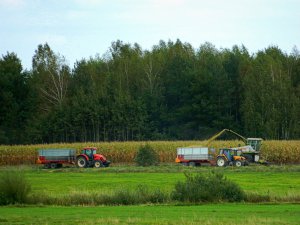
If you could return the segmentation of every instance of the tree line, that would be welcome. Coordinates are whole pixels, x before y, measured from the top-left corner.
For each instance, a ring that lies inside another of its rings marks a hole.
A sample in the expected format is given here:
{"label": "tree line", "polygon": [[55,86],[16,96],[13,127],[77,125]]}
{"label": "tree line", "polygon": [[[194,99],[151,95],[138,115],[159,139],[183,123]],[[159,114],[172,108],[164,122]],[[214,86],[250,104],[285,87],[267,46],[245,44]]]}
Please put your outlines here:
{"label": "tree line", "polygon": [[224,128],[232,129],[248,137],[262,137],[268,139],[296,139],[300,137],[300,54],[296,47],[288,55],[276,46],[271,46],[252,55],[244,46],[234,46],[230,49],[218,49],[209,43],[205,43],[195,50],[189,43],[161,41],[150,50],[143,50],[140,45],[125,43],[119,40],[112,43],[106,54],[77,61],[72,69],[66,62],[65,58],[52,50],[47,43],[38,45],[33,57],[31,71],[23,70],[21,61],[15,53],[7,53],[0,58],[0,144],[21,144],[63,142],[110,141],[203,139]]}

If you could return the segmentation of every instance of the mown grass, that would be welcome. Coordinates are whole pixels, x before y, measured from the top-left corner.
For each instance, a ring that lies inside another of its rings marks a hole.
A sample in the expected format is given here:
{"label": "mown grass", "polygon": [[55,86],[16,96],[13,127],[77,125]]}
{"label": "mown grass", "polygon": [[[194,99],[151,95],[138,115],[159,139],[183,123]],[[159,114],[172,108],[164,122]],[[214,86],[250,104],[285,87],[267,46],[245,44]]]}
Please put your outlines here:
{"label": "mown grass", "polygon": [[89,207],[0,207],[0,224],[79,224],[159,224],[163,225],[168,224],[198,224],[211,225],[230,224],[237,225],[241,224],[248,225],[254,225],[258,224],[265,225],[269,224],[276,225],[296,225],[300,224],[300,205],[296,204],[266,204],[262,205],[258,204],[205,204],[207,205],[187,206],[181,206],[159,205],[153,206],[145,205],[141,206]]}

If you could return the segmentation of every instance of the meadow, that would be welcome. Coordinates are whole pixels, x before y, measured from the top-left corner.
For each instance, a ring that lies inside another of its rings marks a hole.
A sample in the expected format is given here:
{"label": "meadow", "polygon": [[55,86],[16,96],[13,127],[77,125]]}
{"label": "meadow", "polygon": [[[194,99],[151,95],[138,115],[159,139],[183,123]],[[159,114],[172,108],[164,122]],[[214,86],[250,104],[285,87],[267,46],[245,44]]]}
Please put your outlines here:
{"label": "meadow", "polygon": [[100,195],[108,195],[116,191],[125,190],[135,190],[140,186],[146,186],[150,191],[159,190],[166,193],[171,193],[176,183],[185,180],[185,174],[195,174],[199,173],[206,174],[211,173],[211,171],[223,173],[226,178],[235,182],[249,195],[254,194],[265,196],[269,196],[271,202],[300,202],[300,165],[288,166],[262,166],[254,165],[240,168],[232,167],[220,168],[207,166],[199,167],[186,167],[181,165],[167,164],[160,164],[162,165],[149,167],[125,166],[118,166],[98,169],[94,168],[81,169],[74,167],[58,169],[43,169],[39,166],[0,167],[0,174],[12,169],[16,169],[23,172],[26,178],[31,185],[32,195],[37,196],[46,196],[50,198],[66,199],[69,196],[77,196],[78,194],[87,196]]}
{"label": "meadow", "polygon": [[208,167],[200,168],[192,168],[179,165],[160,165],[162,166],[146,168],[131,166],[122,166],[107,168],[96,169],[92,168],[85,169],[71,168],[56,170],[50,170],[37,168],[25,170],[25,174],[32,186],[33,192],[44,192],[48,195],[63,195],[71,192],[102,193],[109,192],[116,189],[133,189],[140,185],[145,185],[152,189],[158,188],[164,191],[171,191],[177,181],[186,179],[184,173],[208,173],[212,170],[222,172],[227,178],[236,182],[246,191],[262,194],[269,194],[273,196],[282,197],[294,194],[300,196],[300,166],[295,166],[286,170],[277,166],[270,167],[258,166],[239,168],[228,167],[224,170],[223,168],[212,168]]}

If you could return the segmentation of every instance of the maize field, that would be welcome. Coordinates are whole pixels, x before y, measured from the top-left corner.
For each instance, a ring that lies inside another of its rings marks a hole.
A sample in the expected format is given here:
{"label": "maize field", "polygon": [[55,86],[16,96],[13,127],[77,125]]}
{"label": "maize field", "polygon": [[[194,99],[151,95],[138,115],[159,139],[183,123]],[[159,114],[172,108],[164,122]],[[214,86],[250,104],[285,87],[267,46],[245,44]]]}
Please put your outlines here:
{"label": "maize field", "polygon": [[[83,147],[97,147],[98,151],[97,152],[106,156],[106,158],[114,163],[124,163],[129,164],[134,162],[135,155],[140,146],[147,143],[151,145],[155,151],[159,154],[161,162],[165,162],[169,163],[174,161],[176,157],[176,151],[177,147],[200,146],[205,146],[206,141],[155,141],[151,142],[108,142],[86,143],[69,143],[51,144],[29,145],[16,145],[14,146],[0,145],[0,165],[8,165],[35,164],[37,159],[38,149],[53,148],[75,148],[78,154]],[[264,141],[261,150],[261,158],[267,161],[280,164],[293,163],[300,163],[300,140],[292,141],[271,141]],[[215,141],[211,143],[210,147],[217,149],[224,147],[235,147],[239,145],[243,145],[242,141]]]}

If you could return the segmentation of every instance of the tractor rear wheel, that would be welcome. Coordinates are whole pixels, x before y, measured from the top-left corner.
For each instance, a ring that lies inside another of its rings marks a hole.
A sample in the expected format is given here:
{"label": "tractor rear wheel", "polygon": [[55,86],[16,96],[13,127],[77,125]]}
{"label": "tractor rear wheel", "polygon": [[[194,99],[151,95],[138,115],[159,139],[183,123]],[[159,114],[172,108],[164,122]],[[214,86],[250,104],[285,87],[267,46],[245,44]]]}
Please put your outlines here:
{"label": "tractor rear wheel", "polygon": [[236,160],[238,161],[235,161],[235,166],[237,167],[241,167],[242,166],[242,162],[240,160]]}
{"label": "tractor rear wheel", "polygon": [[224,167],[226,163],[224,158],[223,157],[219,157],[218,159],[217,157],[217,166],[220,167]]}
{"label": "tractor rear wheel", "polygon": [[77,158],[77,162],[76,163],[78,167],[83,168],[87,167],[87,162],[86,158],[85,158],[82,156],[81,156]]}
{"label": "tractor rear wheel", "polygon": [[99,160],[96,160],[94,164],[94,167],[97,168],[103,167],[103,163]]}

